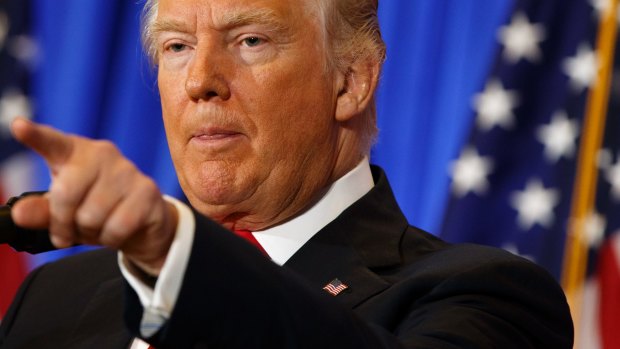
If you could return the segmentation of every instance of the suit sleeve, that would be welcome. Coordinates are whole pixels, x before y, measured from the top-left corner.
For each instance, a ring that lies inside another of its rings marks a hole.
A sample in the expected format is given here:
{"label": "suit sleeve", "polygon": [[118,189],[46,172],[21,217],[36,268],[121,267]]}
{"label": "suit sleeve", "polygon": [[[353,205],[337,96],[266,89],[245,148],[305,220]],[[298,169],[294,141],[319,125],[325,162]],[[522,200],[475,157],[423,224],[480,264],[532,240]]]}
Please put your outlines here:
{"label": "suit sleeve", "polygon": [[[394,316],[384,323],[365,321],[365,309],[353,310],[347,308],[322,292],[310,288],[305,281],[286,268],[277,266],[242,240],[202,216],[197,215],[197,230],[188,266],[177,302],[170,318],[154,336],[146,340],[159,349],[174,348],[325,348],[333,347],[357,349],[374,348],[543,348],[546,343],[555,343],[554,348],[570,348],[569,339],[555,334],[563,329],[536,328],[554,316],[545,312],[562,308],[538,302],[528,300],[532,296],[526,287],[514,281],[533,276],[532,283],[541,282],[536,289],[552,286],[546,278],[517,262],[506,266],[501,263],[489,263],[483,268],[471,268],[462,273],[453,273],[454,268],[443,274],[442,270],[425,275],[425,268],[419,268],[422,274],[414,275],[381,296],[393,299],[376,302],[382,304],[395,303],[383,317]],[[142,310],[139,299],[131,289],[127,287],[126,319],[132,332],[138,333]],[[549,329],[552,337],[536,341],[531,338],[546,333]],[[517,279],[507,274],[505,281],[498,277],[505,273],[522,273]]]}
{"label": "suit sleeve", "polygon": [[0,347],[2,347],[6,339],[9,334],[16,317],[18,313],[20,307],[28,290],[36,277],[43,268],[44,267],[40,267],[29,274],[25,280],[21,284],[7,312],[3,318],[0,327]]}
{"label": "suit sleeve", "polygon": [[[366,348],[398,347],[395,342],[387,346],[368,333],[368,326],[350,310],[320,292],[310,289],[303,280],[292,272],[269,261],[256,249],[218,225],[197,214],[196,223],[197,229],[188,266],[177,302],[170,318],[155,336],[145,339],[159,349],[174,348],[323,348],[332,346],[361,349]],[[142,312],[140,300],[132,289],[127,285],[126,320],[131,331],[138,334]]]}

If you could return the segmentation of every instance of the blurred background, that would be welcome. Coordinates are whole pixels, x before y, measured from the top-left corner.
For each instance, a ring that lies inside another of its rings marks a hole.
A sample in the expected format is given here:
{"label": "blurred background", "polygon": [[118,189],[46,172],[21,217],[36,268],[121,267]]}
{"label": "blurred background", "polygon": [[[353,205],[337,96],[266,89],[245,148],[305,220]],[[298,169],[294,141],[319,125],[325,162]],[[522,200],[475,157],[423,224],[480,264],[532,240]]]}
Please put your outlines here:
{"label": "blurred background", "polygon": [[[616,34],[620,21],[618,0],[381,0],[380,19],[388,53],[378,94],[378,121],[380,133],[370,161],[384,167],[409,222],[452,242],[473,242],[497,246],[523,256],[544,267],[564,286],[576,320],[578,348],[620,348],[620,337],[612,334],[620,319],[620,81]],[[26,191],[47,189],[50,174],[42,161],[11,140],[7,125],[20,114],[68,132],[112,141],[146,173],[155,178],[164,192],[182,198],[164,138],[154,71],[142,53],[139,37],[141,1],[27,0],[0,0],[0,200]],[[0,318],[25,274],[37,265],[77,252],[76,248],[30,256],[0,246]]]}

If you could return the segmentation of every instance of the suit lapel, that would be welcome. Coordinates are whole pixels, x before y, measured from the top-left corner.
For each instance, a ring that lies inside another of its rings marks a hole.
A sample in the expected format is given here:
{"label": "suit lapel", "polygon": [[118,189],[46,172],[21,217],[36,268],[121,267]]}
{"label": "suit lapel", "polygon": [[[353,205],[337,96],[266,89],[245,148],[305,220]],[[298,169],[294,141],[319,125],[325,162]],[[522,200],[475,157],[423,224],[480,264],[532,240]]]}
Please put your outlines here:
{"label": "suit lapel", "polygon": [[67,348],[112,349],[123,349],[128,348],[132,339],[127,330],[123,318],[123,293],[124,287],[122,277],[119,276],[102,283],[83,312],[80,318]]}
{"label": "suit lapel", "polygon": [[390,285],[374,275],[360,260],[353,249],[349,246],[339,244],[319,238],[313,238],[297,253],[288,261],[285,265],[304,277],[316,290],[320,290],[336,277],[349,288],[336,296],[338,300],[350,307],[354,307],[372,295],[380,292]]}
{"label": "suit lapel", "polygon": [[341,214],[337,219],[330,223],[305,244],[285,265],[300,274],[310,282],[318,291],[336,277],[349,287],[335,298],[352,308],[389,287],[390,283],[375,274],[372,269],[385,268],[400,264],[400,240],[408,225],[407,221],[398,207],[384,174],[379,168],[373,167],[373,175],[376,183],[373,189]]}

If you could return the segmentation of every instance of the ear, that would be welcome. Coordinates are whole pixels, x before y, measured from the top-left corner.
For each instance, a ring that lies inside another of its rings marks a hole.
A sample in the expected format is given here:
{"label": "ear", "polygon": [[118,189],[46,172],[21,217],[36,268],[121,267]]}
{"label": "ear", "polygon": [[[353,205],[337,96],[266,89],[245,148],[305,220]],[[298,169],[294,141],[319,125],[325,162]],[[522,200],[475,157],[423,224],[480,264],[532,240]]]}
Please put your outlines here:
{"label": "ear", "polygon": [[335,115],[337,120],[341,122],[347,121],[365,110],[372,98],[377,85],[379,72],[379,64],[370,60],[364,60],[360,59],[350,66],[347,72],[340,72],[337,80],[338,88],[338,93],[336,111]]}

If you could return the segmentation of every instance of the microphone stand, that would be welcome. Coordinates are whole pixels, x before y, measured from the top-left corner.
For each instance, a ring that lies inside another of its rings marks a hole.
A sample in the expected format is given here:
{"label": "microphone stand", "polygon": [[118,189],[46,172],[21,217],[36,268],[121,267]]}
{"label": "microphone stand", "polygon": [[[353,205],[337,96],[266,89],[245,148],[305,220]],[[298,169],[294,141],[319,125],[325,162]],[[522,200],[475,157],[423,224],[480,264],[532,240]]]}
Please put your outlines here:
{"label": "microphone stand", "polygon": [[41,195],[46,192],[26,192],[19,196],[10,198],[5,206],[0,206],[0,244],[8,244],[17,251],[33,254],[55,250],[57,249],[50,241],[48,230],[34,230],[21,228],[15,225],[11,217],[11,207],[20,199],[29,195]]}

